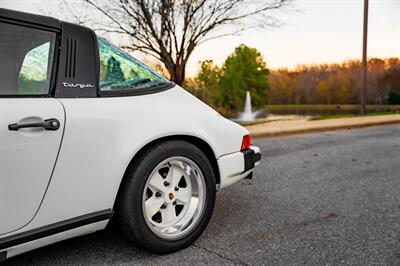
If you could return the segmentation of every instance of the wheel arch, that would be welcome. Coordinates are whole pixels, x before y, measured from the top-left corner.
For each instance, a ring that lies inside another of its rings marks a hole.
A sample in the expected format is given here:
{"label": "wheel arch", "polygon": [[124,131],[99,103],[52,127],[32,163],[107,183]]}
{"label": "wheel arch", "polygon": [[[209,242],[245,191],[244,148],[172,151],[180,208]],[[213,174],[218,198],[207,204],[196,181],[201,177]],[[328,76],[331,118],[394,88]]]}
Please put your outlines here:
{"label": "wheel arch", "polygon": [[124,181],[127,173],[132,166],[140,155],[145,151],[155,145],[162,142],[174,140],[180,140],[185,141],[194,145],[198,148],[205,154],[209,161],[212,167],[215,177],[217,186],[221,185],[220,184],[220,174],[217,159],[215,154],[213,150],[209,144],[204,140],[198,137],[190,135],[170,135],[155,139],[149,142],[139,149],[132,158],[129,163],[125,170],[118,189],[116,200],[117,200],[120,191]]}

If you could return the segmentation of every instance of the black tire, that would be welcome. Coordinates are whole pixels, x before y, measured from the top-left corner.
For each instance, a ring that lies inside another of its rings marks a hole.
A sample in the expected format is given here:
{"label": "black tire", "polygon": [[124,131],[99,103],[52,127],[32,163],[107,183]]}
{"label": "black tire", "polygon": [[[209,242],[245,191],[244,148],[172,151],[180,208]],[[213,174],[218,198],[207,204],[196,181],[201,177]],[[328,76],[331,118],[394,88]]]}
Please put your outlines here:
{"label": "black tire", "polygon": [[[208,159],[200,149],[188,142],[176,140],[172,140],[153,145],[142,152],[134,161],[128,169],[120,188],[115,208],[116,214],[116,225],[125,238],[151,252],[161,254],[169,253],[177,251],[186,247],[193,243],[202,233],[205,229],[212,215],[215,201],[216,188],[215,177],[212,167]],[[142,199],[143,201],[143,192],[148,178],[157,165],[164,160],[176,156],[180,156],[185,157],[195,162],[202,172],[204,177],[205,189],[206,194],[204,207],[198,223],[186,235],[179,239],[173,240],[162,238],[154,233],[147,224],[143,214]]]}

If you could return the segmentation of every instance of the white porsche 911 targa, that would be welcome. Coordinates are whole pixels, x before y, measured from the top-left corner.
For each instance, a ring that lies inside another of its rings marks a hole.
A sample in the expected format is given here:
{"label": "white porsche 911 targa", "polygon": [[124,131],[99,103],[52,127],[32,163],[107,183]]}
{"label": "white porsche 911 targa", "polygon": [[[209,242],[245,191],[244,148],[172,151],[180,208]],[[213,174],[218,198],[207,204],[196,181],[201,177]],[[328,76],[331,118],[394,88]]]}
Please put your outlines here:
{"label": "white porsche 911 targa", "polygon": [[124,237],[155,253],[168,253],[187,247],[201,235],[212,215],[216,191],[252,175],[253,168],[261,158],[259,148],[252,146],[248,130],[223,117],[180,87],[165,79],[136,59],[97,36],[90,29],[51,18],[8,10],[0,8],[0,260],[55,242],[104,229],[112,217]]}

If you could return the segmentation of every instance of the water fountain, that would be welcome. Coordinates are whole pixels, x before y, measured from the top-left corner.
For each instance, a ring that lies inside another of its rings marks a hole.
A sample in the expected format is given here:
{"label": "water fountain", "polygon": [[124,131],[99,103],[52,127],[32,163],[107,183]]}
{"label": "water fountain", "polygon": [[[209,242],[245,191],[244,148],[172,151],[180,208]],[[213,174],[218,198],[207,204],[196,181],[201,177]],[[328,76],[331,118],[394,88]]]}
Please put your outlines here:
{"label": "water fountain", "polygon": [[246,91],[245,105],[244,110],[239,116],[239,121],[254,121],[258,112],[252,112],[251,97],[250,92],[248,91]]}

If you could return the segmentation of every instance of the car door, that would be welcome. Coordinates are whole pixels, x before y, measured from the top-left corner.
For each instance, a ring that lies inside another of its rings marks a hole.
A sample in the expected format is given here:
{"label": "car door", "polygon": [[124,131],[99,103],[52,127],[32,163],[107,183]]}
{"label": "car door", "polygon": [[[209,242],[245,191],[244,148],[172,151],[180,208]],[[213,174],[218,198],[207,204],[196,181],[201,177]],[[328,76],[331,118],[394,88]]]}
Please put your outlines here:
{"label": "car door", "polygon": [[51,97],[52,72],[56,49],[56,33],[41,27],[40,29],[18,24],[18,22],[8,23],[0,21],[0,236],[9,233],[25,226],[32,220],[39,208],[48,187],[57,158],[62,139],[65,115],[62,104],[56,99]]}

